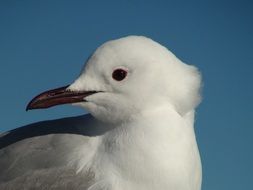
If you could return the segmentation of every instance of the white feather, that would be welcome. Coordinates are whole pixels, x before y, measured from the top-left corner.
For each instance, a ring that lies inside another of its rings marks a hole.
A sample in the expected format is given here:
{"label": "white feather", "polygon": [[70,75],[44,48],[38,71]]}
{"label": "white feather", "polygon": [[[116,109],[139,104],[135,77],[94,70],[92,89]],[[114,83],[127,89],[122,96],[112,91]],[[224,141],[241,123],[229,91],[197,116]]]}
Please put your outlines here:
{"label": "white feather", "polygon": [[[106,127],[110,128],[108,132],[91,140],[87,151],[87,144],[83,147],[79,147],[76,155],[72,154],[70,161],[77,163],[80,172],[88,170],[94,172],[95,180],[89,190],[109,189],[114,190],[152,190],[156,189],[169,190],[199,190],[201,186],[201,164],[194,132],[194,110],[200,101],[199,89],[201,82],[199,73],[196,68],[183,63],[164,47],[148,38],[137,36],[131,36],[107,42],[100,47],[96,51],[88,61],[80,76],[68,89],[75,91],[89,90],[104,91],[87,97],[86,102],[78,104],[87,110]],[[128,70],[128,76],[122,81],[115,81],[112,77],[112,70],[123,67]],[[91,153],[87,158],[87,152]]]}

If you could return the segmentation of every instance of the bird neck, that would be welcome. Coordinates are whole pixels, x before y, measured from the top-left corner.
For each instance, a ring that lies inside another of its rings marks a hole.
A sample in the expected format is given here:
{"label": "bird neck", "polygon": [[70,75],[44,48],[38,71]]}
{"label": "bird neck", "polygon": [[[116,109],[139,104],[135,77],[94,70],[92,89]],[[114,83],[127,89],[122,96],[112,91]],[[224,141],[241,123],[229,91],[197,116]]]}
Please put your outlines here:
{"label": "bird neck", "polygon": [[[176,189],[187,189],[181,186],[182,179],[186,183],[182,185],[186,187],[189,185],[194,186],[199,183],[200,169],[201,168],[199,159],[198,150],[195,139],[194,131],[192,126],[193,122],[189,122],[192,115],[185,118],[181,116],[172,109],[162,107],[152,110],[146,110],[134,120],[127,122],[103,135],[97,154],[99,155],[98,158],[104,158],[93,164],[101,170],[107,172],[99,174],[99,178],[107,178],[107,176],[115,176],[115,174],[109,172],[114,171],[132,183],[137,184],[142,181],[148,186],[143,187],[139,187],[139,189],[150,189],[149,186],[153,189],[167,189],[177,187]],[[127,188],[131,190],[136,188]]]}

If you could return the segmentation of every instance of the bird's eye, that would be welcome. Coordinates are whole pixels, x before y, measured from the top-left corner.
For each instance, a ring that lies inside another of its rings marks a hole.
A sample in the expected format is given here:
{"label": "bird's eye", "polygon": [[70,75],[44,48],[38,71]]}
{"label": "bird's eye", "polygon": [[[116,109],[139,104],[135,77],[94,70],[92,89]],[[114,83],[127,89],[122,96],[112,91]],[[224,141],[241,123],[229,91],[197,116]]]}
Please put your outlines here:
{"label": "bird's eye", "polygon": [[123,69],[115,69],[112,74],[112,78],[117,81],[122,81],[127,75],[127,71]]}

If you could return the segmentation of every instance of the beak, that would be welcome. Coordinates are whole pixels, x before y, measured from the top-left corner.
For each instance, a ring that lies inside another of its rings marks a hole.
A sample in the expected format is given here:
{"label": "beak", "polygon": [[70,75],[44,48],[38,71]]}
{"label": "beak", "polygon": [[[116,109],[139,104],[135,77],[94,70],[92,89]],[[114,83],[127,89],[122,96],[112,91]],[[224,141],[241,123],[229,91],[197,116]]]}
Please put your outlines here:
{"label": "beak", "polygon": [[40,109],[47,108],[58,105],[65,104],[81,102],[85,101],[84,98],[95,93],[98,93],[95,91],[71,91],[67,89],[68,87],[69,86],[65,86],[63,87],[62,87],[44,92],[33,98],[29,103],[26,108],[26,112],[27,110],[36,109]]}

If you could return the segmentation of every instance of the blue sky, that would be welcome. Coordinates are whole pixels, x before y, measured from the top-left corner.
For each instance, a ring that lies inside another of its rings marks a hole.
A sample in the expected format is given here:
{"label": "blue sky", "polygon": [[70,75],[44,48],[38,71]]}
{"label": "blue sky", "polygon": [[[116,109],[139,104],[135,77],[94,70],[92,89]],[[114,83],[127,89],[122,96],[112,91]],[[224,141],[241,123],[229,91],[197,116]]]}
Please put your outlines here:
{"label": "blue sky", "polygon": [[173,52],[186,63],[196,65],[202,73],[204,82],[203,95],[203,101],[197,111],[196,131],[203,164],[203,190],[228,190],[252,189],[253,157],[253,91],[252,87],[253,77],[253,4],[250,0],[232,1],[217,0],[203,1],[198,0],[192,1],[142,1],[138,0],[98,1],[74,1],[58,0],[28,1],[0,0],[0,61],[1,65],[0,74],[1,85],[0,102],[1,107],[0,112],[1,118],[0,131],[5,131],[38,121],[77,115],[84,114],[82,109],[65,105],[46,110],[38,110],[25,112],[26,105],[32,97],[42,91],[71,83],[78,75],[83,64],[87,58],[99,45],[108,40],[126,36],[131,34],[148,36],[168,47]]}

